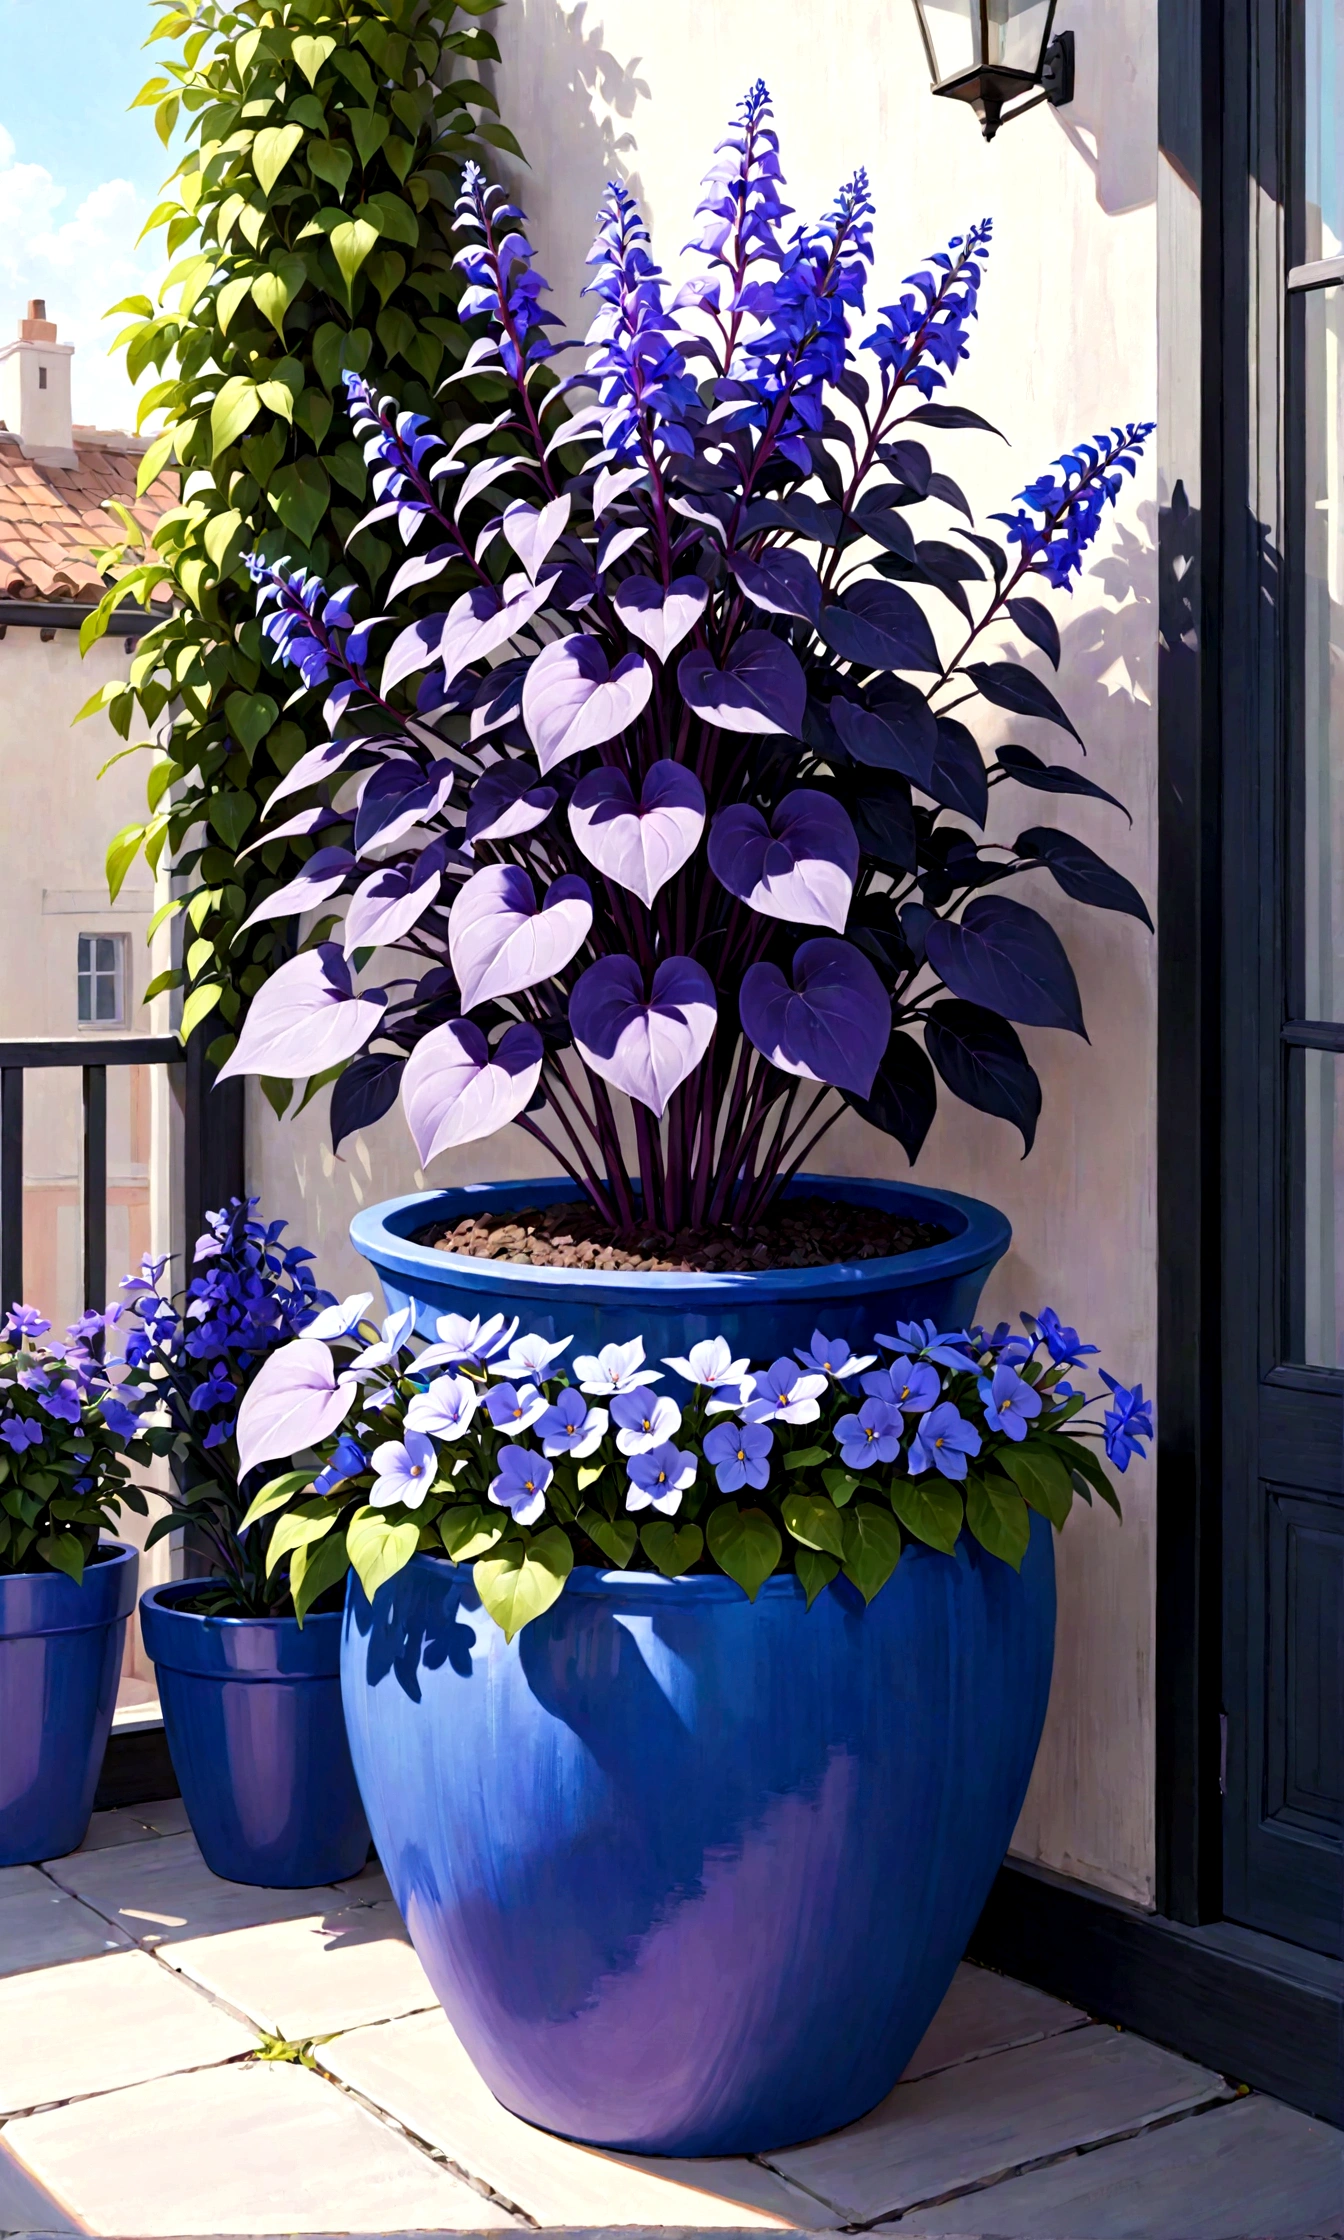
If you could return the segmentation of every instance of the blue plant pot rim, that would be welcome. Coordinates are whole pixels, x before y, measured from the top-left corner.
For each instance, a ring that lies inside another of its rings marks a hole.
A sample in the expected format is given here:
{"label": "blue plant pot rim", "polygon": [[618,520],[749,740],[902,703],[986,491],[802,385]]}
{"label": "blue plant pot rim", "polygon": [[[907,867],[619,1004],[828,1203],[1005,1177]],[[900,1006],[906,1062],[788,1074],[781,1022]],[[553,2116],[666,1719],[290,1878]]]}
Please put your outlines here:
{"label": "blue plant pot rim", "polygon": [[413,1295],[416,1276],[451,1277],[455,1286],[496,1296],[542,1294],[549,1301],[589,1299],[597,1292],[614,1297],[627,1307],[643,1302],[661,1311],[690,1289],[701,1304],[709,1297],[737,1307],[762,1296],[805,1304],[809,1299],[952,1278],[1001,1258],[1011,1240],[1011,1224],[997,1208],[974,1197],[915,1184],[857,1177],[804,1174],[791,1183],[785,1197],[821,1196],[852,1204],[880,1204],[891,1210],[894,1199],[907,1199],[910,1217],[939,1221],[952,1232],[943,1243],[898,1255],[798,1269],[763,1270],[746,1273],[648,1273],[541,1266],[449,1253],[413,1242],[409,1233],[451,1213],[502,1211],[579,1199],[581,1193],[571,1182],[551,1178],[476,1185],[408,1194],[361,1210],[350,1223],[351,1243],[379,1269],[393,1272]]}
{"label": "blue plant pot rim", "polygon": [[[712,1603],[738,1604],[749,1600],[740,1585],[722,1573],[688,1573],[674,1580],[657,1573],[611,1570],[576,1564],[568,1575],[561,1593],[588,1599],[610,1600],[629,1605],[643,1602],[662,1609]],[[803,1586],[794,1573],[773,1573],[759,1587],[756,1599],[805,1601]],[[435,1574],[452,1573],[465,1585],[473,1568],[423,1550],[412,1558],[410,1567],[431,1568]],[[919,1556],[938,1557],[938,1550],[920,1549]],[[942,1556],[938,1560],[954,1563],[957,1558]]]}
{"label": "blue plant pot rim", "polygon": [[132,1611],[140,1550],[131,1544],[105,1538],[99,1542],[97,1559],[85,1566],[83,1581],[78,1584],[67,1574],[57,1571],[0,1573],[0,1640],[81,1632],[102,1628],[128,1617]]}
{"label": "blue plant pot rim", "polygon": [[178,1605],[211,1584],[208,1578],[199,1577],[169,1582],[145,1590],[139,1601],[147,1653],[155,1664],[192,1675],[262,1683],[274,1680],[293,1682],[331,1678],[339,1671],[342,1610],[308,1614],[301,1629],[294,1615],[229,1617],[185,1609]]}

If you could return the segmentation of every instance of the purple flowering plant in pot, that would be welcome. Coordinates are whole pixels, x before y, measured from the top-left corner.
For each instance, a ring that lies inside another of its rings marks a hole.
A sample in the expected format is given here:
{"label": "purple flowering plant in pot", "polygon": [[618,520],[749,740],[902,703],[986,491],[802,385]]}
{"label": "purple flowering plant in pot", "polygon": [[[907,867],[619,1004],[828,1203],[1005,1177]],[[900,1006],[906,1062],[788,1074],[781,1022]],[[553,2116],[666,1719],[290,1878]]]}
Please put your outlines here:
{"label": "purple flowering plant in pot", "polygon": [[113,1538],[119,1509],[147,1514],[146,1496],[132,1480],[131,1465],[152,1459],[136,1422],[96,1348],[109,1318],[91,1311],[70,1328],[63,1346],[46,1343],[51,1323],[30,1305],[16,1305],[0,1326],[0,1765],[0,1867],[60,1855],[77,1847],[86,1832],[116,1698],[126,1621],[134,1605],[138,1552]]}
{"label": "purple flowering plant in pot", "polygon": [[[1082,744],[1039,664],[1059,666],[1061,638],[1043,591],[1069,589],[1151,430],[1131,423],[1077,445],[983,528],[924,438],[989,424],[940,396],[967,353],[991,242],[988,222],[955,239],[857,334],[870,276],[873,203],[860,171],[815,225],[791,226],[768,94],[757,84],[718,145],[696,214],[691,276],[673,292],[628,190],[606,189],[587,289],[597,302],[582,364],[558,377],[558,341],[520,209],[469,164],[457,208],[471,378],[495,382],[499,409],[452,441],[353,373],[345,385],[375,497],[335,589],[267,551],[250,558],[268,646],[323,705],[330,738],[304,754],[263,804],[268,832],[313,839],[302,873],[263,897],[252,918],[277,922],[275,955],[221,1071],[262,1075],[282,1107],[291,1081],[332,1082],[333,1142],[401,1103],[421,1165],[513,1123],[544,1148],[615,1238],[643,1241],[746,1230],[764,1217],[847,1106],[918,1154],[943,1088],[1033,1139],[1042,1098],[1018,1026],[1085,1032],[1077,982],[1058,933],[1023,894],[1046,876],[1073,899],[1150,922],[1132,883],[1067,831],[1030,823],[1009,843],[984,837],[991,802],[1004,790],[1113,799],[1074,766],[1007,743],[987,757],[971,726],[977,711],[1028,718]],[[382,590],[359,580],[360,533],[377,528],[406,554]]]}

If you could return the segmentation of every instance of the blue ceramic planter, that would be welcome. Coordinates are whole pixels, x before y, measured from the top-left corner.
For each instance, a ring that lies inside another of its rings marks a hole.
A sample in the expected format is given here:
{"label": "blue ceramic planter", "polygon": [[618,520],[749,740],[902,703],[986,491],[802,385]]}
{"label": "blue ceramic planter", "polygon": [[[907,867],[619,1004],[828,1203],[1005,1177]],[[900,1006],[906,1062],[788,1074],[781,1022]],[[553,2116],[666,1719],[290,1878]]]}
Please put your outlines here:
{"label": "blue ceramic planter", "polygon": [[369,1602],[351,1576],[341,1669],[352,1751],[380,1858],[434,1992],[496,2098],[528,2121],[591,2144],[671,2155],[740,2154],[778,2148],[854,2121],[890,2091],[943,1998],[1004,1854],[1026,1790],[1048,1700],[1055,1610],[1051,1530],[1037,1517],[1021,1576],[964,1541],[953,1559],[913,1546],[870,1608],[841,1580],[808,1613],[795,1578],[771,1577],[753,1604],[724,1576],[659,1577],[576,1569],[557,1603],[509,1644],[480,1606],[469,1569],[419,1555]]}
{"label": "blue ceramic planter", "polygon": [[87,1565],[80,1586],[61,1572],[0,1575],[0,1868],[60,1856],[78,1848],[87,1831],[114,1709],[127,1619],[134,1606],[138,1567],[138,1550],[115,1542],[104,1543],[101,1559]]}
{"label": "blue ceramic planter", "polygon": [[351,1222],[351,1241],[378,1273],[390,1309],[416,1299],[420,1333],[431,1338],[439,1313],[519,1315],[523,1329],[550,1339],[572,1334],[575,1354],[639,1334],[654,1360],[722,1331],[735,1351],[766,1362],[808,1341],[814,1326],[857,1347],[900,1319],[932,1317],[943,1328],[960,1327],[973,1316],[986,1276],[1008,1248],[1012,1231],[1004,1215],[980,1200],[913,1184],[803,1175],[786,1195],[818,1195],[938,1223],[950,1232],[946,1243],[886,1259],[742,1275],[635,1274],[531,1266],[443,1253],[410,1241],[417,1230],[474,1213],[542,1205],[577,1196],[570,1182],[522,1181],[416,1194],[365,1209]]}
{"label": "blue ceramic planter", "polygon": [[339,1683],[341,1613],[311,1614],[304,1620],[210,1617],[179,1607],[204,1584],[197,1578],[150,1589],[141,1599],[141,1623],[147,1651],[155,1663],[168,1744],[191,1826],[210,1870],[232,1881],[276,1887],[307,1887],[353,1875],[366,1863],[369,1837],[345,1734]]}

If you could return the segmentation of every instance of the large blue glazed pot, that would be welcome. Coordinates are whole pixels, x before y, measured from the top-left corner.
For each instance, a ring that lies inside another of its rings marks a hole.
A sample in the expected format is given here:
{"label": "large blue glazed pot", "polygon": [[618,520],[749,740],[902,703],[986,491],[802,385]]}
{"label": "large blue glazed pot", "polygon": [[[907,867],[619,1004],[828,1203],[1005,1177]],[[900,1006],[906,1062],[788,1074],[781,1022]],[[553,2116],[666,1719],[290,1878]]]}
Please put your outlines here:
{"label": "large blue glazed pot", "polygon": [[380,1860],[436,1996],[486,2082],[504,2106],[541,2127],[596,2146],[682,2156],[759,2153],[828,2132],[863,2115],[891,2090],[944,1996],[1006,1850],[1025,1793],[1045,1714],[1052,1664],[1055,1600],[1051,1529],[1037,1516],[1021,1576],[963,1539],[954,1558],[912,1546],[870,1607],[841,1579],[807,1611],[795,1577],[770,1577],[753,1604],[723,1575],[659,1576],[575,1569],[558,1601],[510,1644],[480,1605],[469,1568],[419,1555],[369,1602],[351,1575],[341,1669],[352,1751]]}
{"label": "large blue glazed pot", "polygon": [[60,1856],[77,1849],[87,1832],[115,1705],[127,1620],[134,1607],[139,1551],[118,1542],[103,1542],[97,1559],[86,1565],[81,1585],[59,1572],[0,1574],[0,1868]]}
{"label": "large blue glazed pot", "polygon": [[681,1352],[700,1339],[722,1333],[735,1351],[766,1362],[807,1342],[814,1327],[858,1347],[899,1320],[933,1318],[941,1328],[960,1328],[973,1317],[985,1279],[1011,1242],[1011,1224],[995,1208],[974,1198],[906,1183],[803,1175],[785,1195],[820,1196],[939,1223],[950,1235],[935,1247],[882,1259],[743,1274],[627,1273],[534,1266],[441,1252],[412,1242],[413,1234],[436,1222],[455,1222],[470,1214],[535,1207],[579,1196],[569,1181],[530,1180],[414,1194],[365,1209],[351,1221],[351,1242],[376,1271],[391,1309],[416,1300],[420,1334],[432,1338],[438,1314],[517,1314],[524,1328],[552,1340],[572,1334],[575,1354],[641,1335],[650,1359]]}
{"label": "large blue glazed pot", "polygon": [[347,1742],[339,1689],[341,1612],[309,1614],[301,1629],[295,1618],[214,1618],[182,1607],[205,1583],[196,1578],[153,1588],[140,1599],[142,1634],[156,1671],[169,1751],[192,1828],[207,1866],[220,1877],[249,1884],[301,1889],[358,1873],[367,1859],[369,1836]]}

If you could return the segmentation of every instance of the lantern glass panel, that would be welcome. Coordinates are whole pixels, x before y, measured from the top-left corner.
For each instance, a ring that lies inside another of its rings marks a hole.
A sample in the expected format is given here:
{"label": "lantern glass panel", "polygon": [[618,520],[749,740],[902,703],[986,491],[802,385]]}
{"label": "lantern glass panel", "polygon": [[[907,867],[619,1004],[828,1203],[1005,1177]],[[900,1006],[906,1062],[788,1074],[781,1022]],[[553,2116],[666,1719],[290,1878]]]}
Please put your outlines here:
{"label": "lantern glass panel", "polygon": [[1034,77],[1039,74],[1043,47],[1051,15],[1051,0],[917,0],[933,61],[936,82],[941,83],[975,67],[987,65],[1010,68]]}

